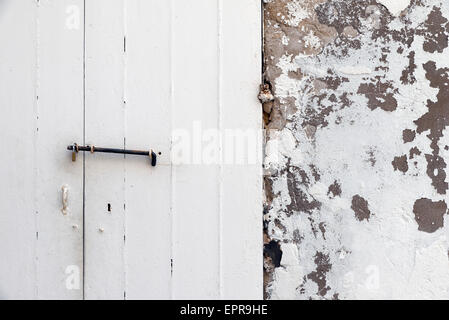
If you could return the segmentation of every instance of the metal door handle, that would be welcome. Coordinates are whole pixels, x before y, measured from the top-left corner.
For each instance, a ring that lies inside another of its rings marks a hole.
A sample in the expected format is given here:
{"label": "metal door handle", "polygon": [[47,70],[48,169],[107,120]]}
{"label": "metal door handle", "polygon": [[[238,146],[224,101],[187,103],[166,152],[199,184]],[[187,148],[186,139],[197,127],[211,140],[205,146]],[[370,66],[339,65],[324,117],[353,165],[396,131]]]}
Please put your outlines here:
{"label": "metal door handle", "polygon": [[72,161],[76,161],[76,154],[80,151],[86,152],[87,151],[93,153],[97,152],[106,153],[126,154],[137,155],[141,155],[150,157],[151,163],[153,167],[157,165],[157,157],[156,153],[152,150],[147,151],[133,150],[120,149],[110,148],[103,148],[92,146],[80,146],[76,143],[68,146],[66,149],[72,151]]}

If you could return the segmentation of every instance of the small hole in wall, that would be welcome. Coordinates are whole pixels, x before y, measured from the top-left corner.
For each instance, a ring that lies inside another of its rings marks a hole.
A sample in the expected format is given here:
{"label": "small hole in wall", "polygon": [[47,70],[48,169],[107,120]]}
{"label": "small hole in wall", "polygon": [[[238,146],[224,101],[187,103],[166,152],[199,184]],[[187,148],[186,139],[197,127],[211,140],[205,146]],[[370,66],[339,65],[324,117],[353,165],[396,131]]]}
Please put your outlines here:
{"label": "small hole in wall", "polygon": [[109,203],[108,202],[107,207],[108,212],[111,212],[111,204]]}
{"label": "small hole in wall", "polygon": [[163,153],[159,152],[157,153],[160,155]]}

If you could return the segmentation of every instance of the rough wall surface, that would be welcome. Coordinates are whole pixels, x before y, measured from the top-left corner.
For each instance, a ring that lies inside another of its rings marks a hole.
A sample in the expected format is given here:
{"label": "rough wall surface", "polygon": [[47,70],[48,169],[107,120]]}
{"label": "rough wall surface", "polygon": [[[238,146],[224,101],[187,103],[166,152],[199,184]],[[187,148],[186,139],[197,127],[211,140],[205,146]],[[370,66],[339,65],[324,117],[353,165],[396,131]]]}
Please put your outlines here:
{"label": "rough wall surface", "polygon": [[266,148],[265,269],[265,293],[267,298],[276,299],[449,298],[448,215],[448,198],[447,159],[449,155],[449,58],[448,40],[449,28],[449,0],[264,0],[265,30],[265,79],[275,99],[264,103],[265,121],[269,131]]}

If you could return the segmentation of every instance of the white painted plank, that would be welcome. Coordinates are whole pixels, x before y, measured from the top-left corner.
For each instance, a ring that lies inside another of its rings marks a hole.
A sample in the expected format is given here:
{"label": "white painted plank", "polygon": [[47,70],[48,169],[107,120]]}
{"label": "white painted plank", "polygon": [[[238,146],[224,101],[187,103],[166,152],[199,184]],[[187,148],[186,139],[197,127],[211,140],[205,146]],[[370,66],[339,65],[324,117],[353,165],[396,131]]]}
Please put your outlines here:
{"label": "white painted plank", "polygon": [[[41,2],[38,11],[39,16],[38,67],[38,86],[37,93],[39,97],[37,106],[38,126],[36,145],[36,159],[37,163],[36,186],[37,225],[39,234],[37,251],[38,265],[37,271],[38,279],[38,296],[42,299],[82,299],[82,203],[83,169],[81,161],[72,162],[70,153],[66,149],[67,145],[82,139],[83,121],[83,1],[54,0]],[[68,189],[68,211],[66,216],[62,212],[62,188],[65,184]]]}
{"label": "white painted plank", "polygon": [[[225,162],[222,173],[222,212],[221,237],[222,285],[222,299],[263,299],[262,230],[262,182],[261,161],[262,139],[261,132],[262,124],[261,107],[256,97],[261,79],[261,15],[260,0],[221,0],[220,55],[221,113],[222,129],[241,137],[228,145],[226,141],[223,142]],[[252,148],[246,148],[240,153],[237,142],[247,144]],[[233,155],[234,162],[225,161]]]}
{"label": "white painted plank", "polygon": [[[172,200],[173,212],[173,281],[172,294],[174,299],[212,299],[220,297],[220,280],[219,211],[218,193],[219,189],[219,166],[215,164],[202,164],[201,150],[191,150],[192,156],[198,157],[196,164],[182,164],[174,166],[173,177],[173,196]],[[203,144],[201,134],[195,137],[193,133],[195,124],[205,130],[218,128],[218,65],[218,49],[217,32],[218,20],[217,1],[201,0],[192,1],[173,1],[173,45],[172,49],[173,99],[172,125],[174,130],[187,130],[193,143]]]}
{"label": "white painted plank", "polygon": [[[123,299],[125,287],[124,250],[125,208],[125,188],[124,181],[125,161],[122,155],[94,153],[85,155],[85,269],[85,299]],[[114,147],[119,148],[124,146],[124,117],[125,113],[124,100],[124,5],[122,0],[88,0],[86,4],[86,99],[85,112],[85,140],[87,144],[103,147]],[[108,212],[108,204],[112,206]]]}
{"label": "white painted plank", "polygon": [[126,241],[125,245],[126,267],[126,299],[170,299],[171,257],[171,221],[170,212],[171,166],[169,165],[171,129],[170,95],[171,91],[170,52],[170,2],[158,0],[131,0],[126,2],[126,146],[131,149],[153,149],[163,154],[158,157],[158,165],[154,169],[150,165],[150,160],[140,157],[126,157]]}
{"label": "white painted plank", "polygon": [[0,153],[0,174],[1,178],[0,211],[0,240],[2,256],[0,260],[0,299],[29,299],[36,298],[35,245],[36,237],[34,195],[34,172],[35,160],[34,156],[35,114],[36,35],[36,4],[31,1],[23,1],[9,0],[0,2],[0,39],[3,44],[0,54],[0,104],[2,112],[0,119],[0,142],[2,149],[9,151]]}

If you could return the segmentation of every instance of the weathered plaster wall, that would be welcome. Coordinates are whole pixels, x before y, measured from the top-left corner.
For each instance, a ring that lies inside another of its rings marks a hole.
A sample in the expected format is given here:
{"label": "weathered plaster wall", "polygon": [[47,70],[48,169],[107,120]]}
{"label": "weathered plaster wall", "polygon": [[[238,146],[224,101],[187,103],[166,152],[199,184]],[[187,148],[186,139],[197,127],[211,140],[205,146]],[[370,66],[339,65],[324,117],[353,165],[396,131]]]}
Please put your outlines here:
{"label": "weathered plaster wall", "polygon": [[448,217],[448,198],[447,159],[449,155],[449,52],[448,45],[449,23],[449,1],[435,0],[265,0],[265,79],[275,99],[264,103],[265,121],[269,131],[266,148],[265,269],[266,298],[275,299],[430,298],[449,298]]}

